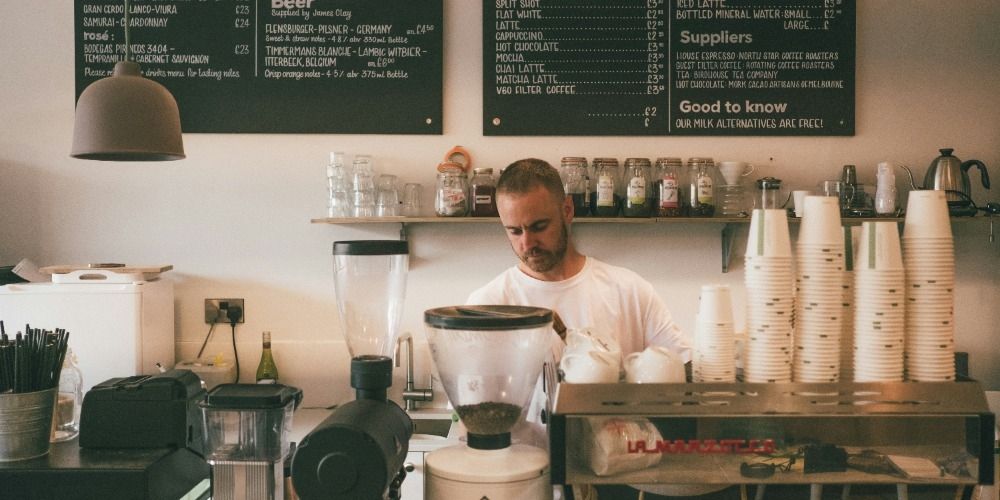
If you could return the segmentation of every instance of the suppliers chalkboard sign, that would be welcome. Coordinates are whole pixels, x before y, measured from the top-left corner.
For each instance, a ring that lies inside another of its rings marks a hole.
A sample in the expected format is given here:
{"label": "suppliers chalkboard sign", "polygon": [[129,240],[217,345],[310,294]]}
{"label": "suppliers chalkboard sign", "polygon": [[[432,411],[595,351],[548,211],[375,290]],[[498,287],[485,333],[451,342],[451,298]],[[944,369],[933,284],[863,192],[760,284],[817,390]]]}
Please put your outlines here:
{"label": "suppliers chalkboard sign", "polygon": [[608,0],[600,2],[574,2],[566,0],[483,0],[484,105],[484,135],[683,135],[842,136],[854,134],[856,0]]}
{"label": "suppliers chalkboard sign", "polygon": [[[442,0],[131,0],[130,17],[132,59],[139,63],[145,76],[165,85],[178,100],[184,132],[441,134],[442,130]],[[116,62],[125,56],[123,0],[76,0],[75,9],[76,97],[91,83],[110,74]]]}

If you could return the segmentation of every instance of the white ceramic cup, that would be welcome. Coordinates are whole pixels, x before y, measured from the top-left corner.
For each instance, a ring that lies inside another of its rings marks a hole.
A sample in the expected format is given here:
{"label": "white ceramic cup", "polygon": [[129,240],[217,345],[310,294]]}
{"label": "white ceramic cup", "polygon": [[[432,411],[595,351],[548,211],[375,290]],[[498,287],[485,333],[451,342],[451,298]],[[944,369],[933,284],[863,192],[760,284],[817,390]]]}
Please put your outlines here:
{"label": "white ceramic cup", "polygon": [[728,185],[735,185],[739,184],[740,178],[748,175],[754,171],[755,169],[754,165],[741,161],[720,161],[717,166],[727,186]]}
{"label": "white ceramic cup", "polygon": [[625,357],[626,381],[630,383],[685,383],[685,370],[684,365],[680,358],[664,347],[656,346],[651,346],[640,352],[634,352]]}
{"label": "white ceramic cup", "polygon": [[618,381],[620,368],[619,356],[609,352],[592,350],[584,352],[573,352],[563,356],[560,362],[560,366],[564,374],[564,381],[568,383],[614,383]]}

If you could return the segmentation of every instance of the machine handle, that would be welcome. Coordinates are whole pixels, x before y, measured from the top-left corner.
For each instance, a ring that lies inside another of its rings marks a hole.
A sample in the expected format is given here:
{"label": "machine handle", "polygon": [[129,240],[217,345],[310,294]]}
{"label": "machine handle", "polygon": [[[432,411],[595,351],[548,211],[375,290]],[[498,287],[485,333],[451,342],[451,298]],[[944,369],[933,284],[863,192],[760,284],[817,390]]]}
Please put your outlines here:
{"label": "machine handle", "polygon": [[965,172],[973,166],[977,166],[981,174],[981,178],[984,188],[990,189],[990,182],[988,172],[986,167],[984,163],[978,160],[968,160],[961,165],[961,167]]}

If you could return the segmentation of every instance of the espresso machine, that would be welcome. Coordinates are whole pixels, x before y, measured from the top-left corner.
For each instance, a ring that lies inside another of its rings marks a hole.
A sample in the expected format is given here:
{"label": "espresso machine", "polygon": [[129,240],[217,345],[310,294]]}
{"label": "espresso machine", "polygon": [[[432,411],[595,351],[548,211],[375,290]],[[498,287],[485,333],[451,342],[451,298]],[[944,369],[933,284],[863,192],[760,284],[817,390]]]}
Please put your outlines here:
{"label": "espresso machine", "polygon": [[520,306],[457,306],[426,310],[424,316],[430,350],[449,399],[468,432],[466,441],[458,445],[437,449],[425,455],[425,496],[427,500],[479,499],[501,500],[550,500],[553,495],[547,450],[511,441],[511,431],[520,420],[531,398],[546,355],[551,348],[553,313],[548,309]]}
{"label": "espresso machine", "polygon": [[402,313],[408,265],[408,246],[406,241],[382,240],[336,241],[333,246],[335,291],[342,329],[351,355],[350,382],[355,391],[355,400],[339,406],[299,443],[292,460],[292,483],[297,494],[302,500],[325,499],[397,499],[405,472],[403,467],[413,429],[409,416],[394,402],[387,399],[387,390],[392,381],[392,356]]}

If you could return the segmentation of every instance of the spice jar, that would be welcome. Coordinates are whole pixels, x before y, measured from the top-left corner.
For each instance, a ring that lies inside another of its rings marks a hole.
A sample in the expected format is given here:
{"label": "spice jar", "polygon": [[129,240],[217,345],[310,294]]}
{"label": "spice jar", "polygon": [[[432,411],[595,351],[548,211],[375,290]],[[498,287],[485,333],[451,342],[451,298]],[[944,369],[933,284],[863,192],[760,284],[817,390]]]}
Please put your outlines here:
{"label": "spice jar", "polygon": [[623,201],[623,213],[625,217],[649,217],[651,201],[650,162],[648,158],[627,158],[625,162],[626,182],[626,195]]}
{"label": "spice jar", "polygon": [[594,215],[601,217],[614,217],[618,216],[621,199],[619,192],[621,185],[618,160],[614,158],[595,158],[594,163],[597,180],[592,198],[594,202]]}
{"label": "spice jar", "polygon": [[496,189],[495,182],[492,175],[493,168],[475,168],[473,177],[470,182],[471,199],[472,201],[471,216],[476,217],[494,217],[498,216],[496,202]]}
{"label": "spice jar", "polygon": [[656,160],[656,173],[655,190],[657,194],[656,215],[660,217],[677,217],[683,215],[680,192],[681,184],[679,178],[682,166],[681,158],[671,158],[661,157]]}
{"label": "spice jar", "polygon": [[469,210],[468,195],[468,180],[463,169],[458,166],[439,166],[437,177],[435,205],[436,214],[440,216],[449,216],[458,217],[467,215]]}

